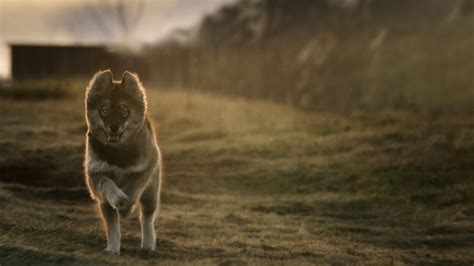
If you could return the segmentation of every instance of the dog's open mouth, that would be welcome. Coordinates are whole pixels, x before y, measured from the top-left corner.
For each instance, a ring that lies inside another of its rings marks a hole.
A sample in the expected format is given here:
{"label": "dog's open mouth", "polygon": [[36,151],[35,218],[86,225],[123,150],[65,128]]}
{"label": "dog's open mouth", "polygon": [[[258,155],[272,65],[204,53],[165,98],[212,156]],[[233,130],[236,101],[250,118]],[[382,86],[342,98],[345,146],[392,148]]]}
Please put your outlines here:
{"label": "dog's open mouth", "polygon": [[122,134],[121,133],[117,133],[109,132],[110,133],[106,133],[108,143],[109,142],[116,143],[116,142],[120,142],[121,136]]}

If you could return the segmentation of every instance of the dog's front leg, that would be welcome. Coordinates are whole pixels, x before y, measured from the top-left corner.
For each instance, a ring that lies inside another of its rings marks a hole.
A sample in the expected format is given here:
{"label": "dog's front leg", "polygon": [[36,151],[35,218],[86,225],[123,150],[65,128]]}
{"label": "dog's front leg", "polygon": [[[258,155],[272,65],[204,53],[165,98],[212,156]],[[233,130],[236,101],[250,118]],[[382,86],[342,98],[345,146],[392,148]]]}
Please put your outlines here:
{"label": "dog's front leg", "polygon": [[104,251],[116,254],[120,254],[120,240],[121,236],[120,231],[120,224],[118,210],[129,204],[129,197],[119,188],[116,185],[112,180],[103,175],[98,174],[94,175],[89,174],[87,182],[93,196],[98,202],[99,207],[106,230],[107,238],[107,246]]}
{"label": "dog's front leg", "polygon": [[133,205],[138,202],[139,199],[146,187],[150,179],[150,171],[144,171],[146,172],[135,173],[128,176],[128,182],[124,185],[122,189],[126,194],[129,198],[129,204],[120,209],[119,208],[119,212],[122,217],[126,217],[130,213],[133,208]]}
{"label": "dog's front leg", "polygon": [[141,248],[151,250],[156,250],[156,245],[155,220],[156,215],[159,204],[159,188],[157,185],[151,184],[144,192],[140,199],[141,208],[140,213],[140,218],[142,233],[142,237]]}
{"label": "dog's front leg", "polygon": [[120,240],[121,236],[120,227],[120,221],[119,216],[117,210],[112,207],[109,203],[105,202],[99,204],[99,206],[103,220],[106,229],[107,239],[107,247],[104,251],[114,254],[120,254]]}
{"label": "dog's front leg", "polygon": [[117,186],[112,180],[107,177],[103,175],[97,174],[89,174],[88,185],[93,194],[93,198],[97,199],[101,202],[107,202],[115,209],[119,210],[128,207],[130,200],[128,196],[119,188]]}

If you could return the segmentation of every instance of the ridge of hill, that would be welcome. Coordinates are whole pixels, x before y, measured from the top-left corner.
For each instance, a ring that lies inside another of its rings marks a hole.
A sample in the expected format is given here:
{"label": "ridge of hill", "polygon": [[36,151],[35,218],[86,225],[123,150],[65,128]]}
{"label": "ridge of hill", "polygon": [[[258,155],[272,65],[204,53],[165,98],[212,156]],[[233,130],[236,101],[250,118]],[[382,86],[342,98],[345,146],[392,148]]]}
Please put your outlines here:
{"label": "ridge of hill", "polygon": [[155,80],[163,85],[199,89],[223,94],[270,99],[313,110],[343,111],[358,108],[399,108],[438,113],[447,112],[472,112],[474,77],[471,73],[474,66],[474,4],[470,1],[457,1],[425,0],[415,1],[403,0],[393,1],[345,0],[309,1],[264,0],[260,1],[241,1],[224,7],[203,19],[200,25],[191,33],[187,44],[170,42],[149,49],[152,68],[156,73]]}

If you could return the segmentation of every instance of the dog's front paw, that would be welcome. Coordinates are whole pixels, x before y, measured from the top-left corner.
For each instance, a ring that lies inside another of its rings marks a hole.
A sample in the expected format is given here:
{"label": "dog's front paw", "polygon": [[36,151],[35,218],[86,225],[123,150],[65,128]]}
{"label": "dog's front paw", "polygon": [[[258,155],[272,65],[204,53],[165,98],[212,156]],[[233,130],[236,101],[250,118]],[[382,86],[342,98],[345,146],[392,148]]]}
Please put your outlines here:
{"label": "dog's front paw", "polygon": [[108,247],[103,250],[103,251],[107,253],[116,255],[120,255],[120,251],[121,250],[110,247]]}
{"label": "dog's front paw", "polygon": [[150,251],[155,251],[156,247],[156,241],[149,241],[146,243],[142,243],[141,248],[142,249]]}
{"label": "dog's front paw", "polygon": [[129,198],[121,189],[117,188],[110,193],[109,192],[108,198],[109,204],[115,209],[120,210],[128,208],[130,204],[130,200]]}

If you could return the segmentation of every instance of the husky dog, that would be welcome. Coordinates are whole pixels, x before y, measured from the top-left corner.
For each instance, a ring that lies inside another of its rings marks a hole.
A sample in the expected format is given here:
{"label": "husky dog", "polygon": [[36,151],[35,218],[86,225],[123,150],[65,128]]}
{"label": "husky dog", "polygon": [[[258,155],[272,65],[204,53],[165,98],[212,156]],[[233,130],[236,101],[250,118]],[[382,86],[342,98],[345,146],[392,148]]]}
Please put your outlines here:
{"label": "husky dog", "polygon": [[140,218],[142,233],[141,247],[145,249],[154,250],[156,245],[154,222],[159,203],[159,197],[161,182],[161,156],[154,131],[147,117],[147,107],[145,91],[140,82],[138,76],[127,71],[123,73],[121,81],[114,81],[111,70],[99,71],[91,80],[87,89],[85,102],[86,116],[88,128],[85,155],[85,179],[92,198],[96,200],[106,229],[107,237],[107,247],[104,251],[120,255],[120,217],[126,217],[136,205],[140,205]]}

